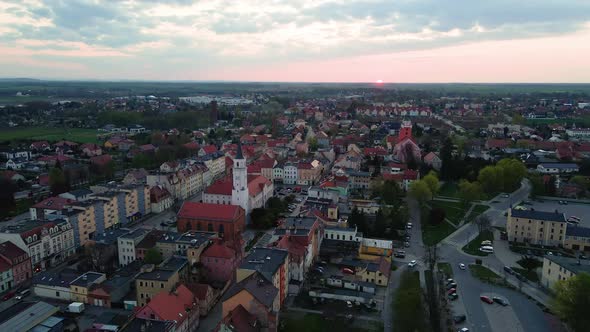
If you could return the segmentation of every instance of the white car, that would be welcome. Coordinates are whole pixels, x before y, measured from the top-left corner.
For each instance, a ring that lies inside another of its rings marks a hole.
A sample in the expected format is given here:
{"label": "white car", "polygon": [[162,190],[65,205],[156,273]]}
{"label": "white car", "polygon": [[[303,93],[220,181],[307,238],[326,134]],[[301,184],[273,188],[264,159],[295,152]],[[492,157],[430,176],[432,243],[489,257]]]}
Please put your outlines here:
{"label": "white car", "polygon": [[460,262],[459,267],[461,270],[465,270],[466,269],[466,265],[463,263],[461,263]]}
{"label": "white car", "polygon": [[416,260],[412,260],[412,261],[408,263],[409,268],[410,267],[413,267],[417,265],[417,261]]}

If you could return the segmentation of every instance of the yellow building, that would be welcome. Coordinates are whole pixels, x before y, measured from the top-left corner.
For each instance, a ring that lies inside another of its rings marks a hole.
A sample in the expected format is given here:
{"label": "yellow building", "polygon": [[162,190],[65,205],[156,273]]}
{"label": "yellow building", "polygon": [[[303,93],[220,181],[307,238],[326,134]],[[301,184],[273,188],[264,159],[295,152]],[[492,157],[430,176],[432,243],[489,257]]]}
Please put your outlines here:
{"label": "yellow building", "polygon": [[106,275],[101,273],[93,272],[87,272],[77,278],[70,283],[71,300],[74,302],[80,302],[89,304],[88,295],[89,290],[92,285],[103,283],[106,279]]}
{"label": "yellow building", "polygon": [[381,258],[378,262],[369,262],[357,268],[356,275],[362,279],[362,281],[369,282],[373,283],[379,286],[387,287],[391,270],[391,263],[387,260],[385,258]]}
{"label": "yellow building", "polygon": [[171,291],[181,280],[185,280],[185,276],[188,266],[186,258],[182,258],[175,256],[166,261],[158,267],[154,267],[154,265],[144,265],[142,268],[142,273],[137,277],[135,282],[136,288],[136,298],[138,307],[146,304],[148,300],[153,298],[154,296],[163,291]]}
{"label": "yellow building", "polygon": [[573,225],[567,225],[565,242],[564,247],[575,251],[590,252],[590,228]]}
{"label": "yellow building", "polygon": [[109,229],[116,225],[120,223],[119,215],[118,196],[117,192],[105,192],[95,196],[96,199],[103,202],[102,207],[102,211],[104,223],[104,229]]}
{"label": "yellow building", "polygon": [[507,226],[508,241],[512,242],[527,243],[548,246],[563,246],[565,239],[567,223],[564,213],[554,212],[548,212],[532,210],[520,210],[510,209],[508,213]]}
{"label": "yellow building", "polygon": [[544,257],[542,272],[541,283],[544,287],[551,288],[557,281],[566,280],[582,272],[590,273],[590,260],[565,257],[559,256],[548,255]]}

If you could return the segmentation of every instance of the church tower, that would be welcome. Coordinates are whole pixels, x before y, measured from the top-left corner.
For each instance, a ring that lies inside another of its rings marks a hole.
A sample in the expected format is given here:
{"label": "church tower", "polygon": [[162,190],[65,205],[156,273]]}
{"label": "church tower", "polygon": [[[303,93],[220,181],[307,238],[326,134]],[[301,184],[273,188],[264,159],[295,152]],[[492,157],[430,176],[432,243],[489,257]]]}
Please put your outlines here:
{"label": "church tower", "polygon": [[402,123],[399,134],[398,141],[398,142],[402,142],[405,138],[412,138],[412,125],[411,121],[404,120]]}
{"label": "church tower", "polygon": [[249,215],[249,196],[247,178],[247,171],[246,160],[243,154],[242,149],[241,142],[238,142],[238,148],[236,156],[234,160],[233,169],[233,175],[232,200],[231,204],[241,206],[245,211],[246,215]]}

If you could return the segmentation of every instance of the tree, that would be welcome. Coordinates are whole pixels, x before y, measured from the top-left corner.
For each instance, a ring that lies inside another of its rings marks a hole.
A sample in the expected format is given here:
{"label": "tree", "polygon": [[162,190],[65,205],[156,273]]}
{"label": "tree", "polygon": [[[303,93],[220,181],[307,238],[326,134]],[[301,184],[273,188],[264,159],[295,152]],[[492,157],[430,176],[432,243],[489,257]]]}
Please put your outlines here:
{"label": "tree", "polygon": [[537,268],[541,267],[543,264],[541,261],[532,256],[524,255],[523,255],[521,259],[516,262],[529,272],[534,270]]}
{"label": "tree", "polygon": [[478,177],[478,181],[481,185],[483,190],[487,193],[495,193],[500,191],[503,187],[503,177],[501,169],[497,167],[493,166],[487,166],[480,170]]}
{"label": "tree", "polygon": [[68,187],[65,176],[63,172],[60,168],[55,167],[50,170],[49,175],[49,182],[50,188],[52,195],[58,195],[68,191]]}
{"label": "tree", "polygon": [[553,299],[552,306],[555,312],[575,331],[579,332],[587,330],[590,325],[590,315],[588,315],[588,308],[590,308],[590,274],[582,272],[568,279],[559,281],[554,286],[555,297]]}
{"label": "tree", "polygon": [[366,218],[364,214],[355,207],[351,212],[348,219],[349,226],[353,227],[356,226],[359,232],[368,233],[368,227]]}
{"label": "tree", "polygon": [[443,144],[441,151],[441,155],[440,157],[442,162],[441,171],[441,179],[448,180],[453,179],[453,157],[452,153],[453,149],[453,144],[450,138],[447,137]]}
{"label": "tree", "polygon": [[489,230],[491,226],[491,220],[487,215],[483,214],[478,217],[474,221],[478,229],[480,235],[484,232]]}
{"label": "tree", "polygon": [[432,197],[432,193],[427,183],[421,180],[417,181],[414,181],[411,185],[409,189],[409,196],[417,200],[420,204],[424,204],[428,199],[429,201]]}
{"label": "tree", "polygon": [[422,178],[422,182],[423,181],[427,184],[429,189],[433,196],[437,194],[440,188],[440,183],[436,173],[432,171],[430,171],[427,175]]}
{"label": "tree", "polygon": [[397,182],[392,180],[388,180],[386,181],[376,181],[371,184],[372,192],[373,197],[380,197],[380,201],[382,204],[393,205],[397,205],[400,201],[404,194],[402,190]]}
{"label": "tree", "polygon": [[387,217],[384,212],[380,209],[379,209],[376,215],[375,223],[374,224],[373,235],[379,237],[383,237],[386,233],[388,225],[388,222]]}
{"label": "tree", "polygon": [[162,255],[158,249],[154,247],[147,250],[144,257],[144,262],[147,264],[153,264],[157,265],[161,263],[162,261]]}
{"label": "tree", "polygon": [[11,181],[0,176],[0,216],[4,217],[5,216],[9,215],[12,210],[16,207],[16,203],[14,198],[14,194],[17,190],[16,185]]}
{"label": "tree", "polygon": [[498,168],[501,170],[502,178],[503,190],[511,192],[517,189],[520,185],[520,183],[527,173],[526,167],[521,161],[516,159],[511,158],[509,159],[504,159],[500,160],[496,166]]}
{"label": "tree", "polygon": [[584,188],[584,190],[588,190],[586,189],[590,188],[590,181],[587,177],[579,175],[575,175],[577,176],[573,176],[570,180],[570,182],[578,185]]}
{"label": "tree", "polygon": [[308,140],[309,146],[310,151],[317,151],[318,147],[318,142],[317,138],[313,137]]}
{"label": "tree", "polygon": [[461,180],[459,183],[459,195],[463,203],[467,205],[468,204],[483,197],[483,191],[482,187],[480,183],[476,181],[472,182],[465,180]]}

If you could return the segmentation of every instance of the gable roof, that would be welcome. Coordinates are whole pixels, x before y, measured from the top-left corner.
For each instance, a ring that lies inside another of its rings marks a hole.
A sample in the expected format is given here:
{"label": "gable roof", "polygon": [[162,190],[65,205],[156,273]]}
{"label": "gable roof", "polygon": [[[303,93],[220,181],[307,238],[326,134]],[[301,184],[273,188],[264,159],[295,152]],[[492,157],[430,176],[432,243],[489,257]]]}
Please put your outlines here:
{"label": "gable roof", "polygon": [[177,287],[175,291],[171,292],[164,291],[159,293],[150,300],[150,302],[145,305],[144,308],[149,308],[162,320],[167,320],[181,322],[185,320],[188,316],[186,310],[187,308],[191,308],[193,306],[194,298],[194,294],[185,286],[181,284],[181,285]]}
{"label": "gable roof", "polygon": [[560,222],[566,222],[566,218],[564,213],[554,212],[550,212],[531,210],[519,210],[511,209],[511,216],[517,218],[524,218],[529,219],[549,221]]}
{"label": "gable roof", "polygon": [[240,214],[240,209],[243,213],[243,208],[239,207],[241,206],[233,205],[218,204],[206,203],[192,202],[184,202],[178,214],[178,218],[198,219],[216,221],[235,221]]}
{"label": "gable roof", "polygon": [[256,300],[268,308],[272,310],[272,305],[279,292],[279,290],[274,286],[272,282],[263,277],[259,272],[255,272],[241,281],[232,285],[224,295],[222,301],[226,301],[242,291],[246,291],[252,295]]}
{"label": "gable roof", "polygon": [[216,242],[212,244],[212,245],[205,249],[205,250],[201,255],[201,257],[212,257],[229,259],[235,257],[236,257],[236,252],[232,249],[221,243],[217,242]]}
{"label": "gable roof", "polygon": [[274,275],[278,270],[286,261],[289,253],[285,250],[266,248],[253,248],[240,265],[240,269],[254,270],[260,273],[268,280],[272,282]]}
{"label": "gable roof", "polygon": [[229,312],[227,316],[223,318],[224,325],[233,327],[233,331],[240,332],[251,332],[260,331],[260,327],[257,327],[257,318],[246,310],[240,303],[239,305]]}

